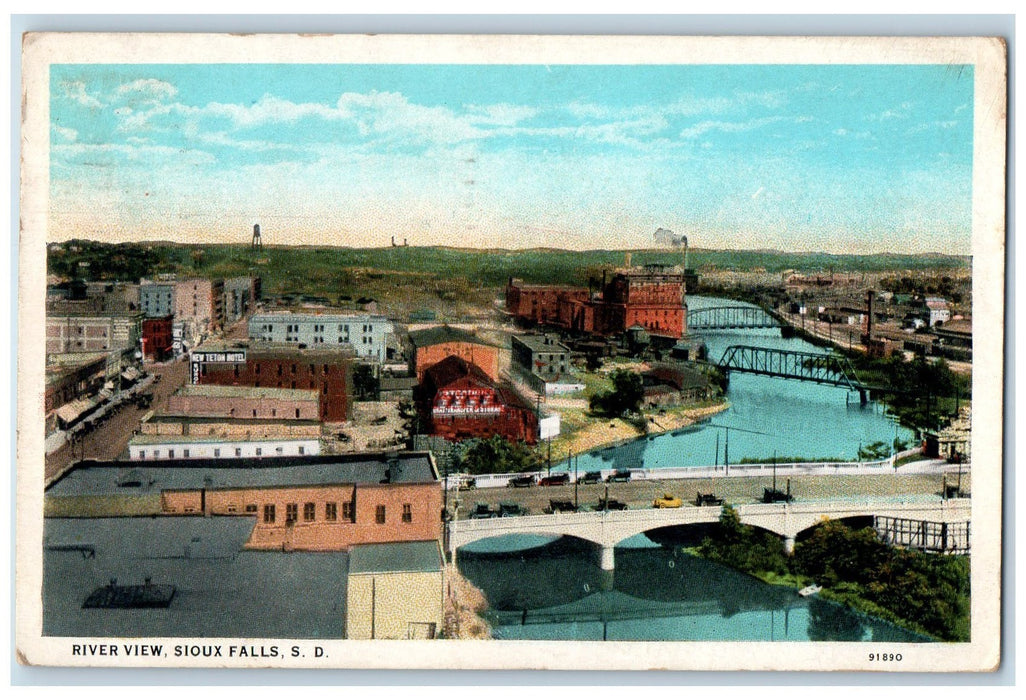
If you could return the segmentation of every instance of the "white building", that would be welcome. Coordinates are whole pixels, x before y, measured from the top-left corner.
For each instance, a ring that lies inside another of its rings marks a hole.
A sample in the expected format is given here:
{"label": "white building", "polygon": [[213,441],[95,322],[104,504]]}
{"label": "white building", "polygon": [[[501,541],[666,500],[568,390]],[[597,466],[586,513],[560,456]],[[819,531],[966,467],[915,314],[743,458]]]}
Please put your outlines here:
{"label": "white building", "polygon": [[382,361],[389,359],[389,339],[394,336],[394,326],[385,316],[362,314],[300,314],[288,312],[254,314],[249,321],[249,335],[251,339],[275,342],[304,344],[310,347],[329,345],[348,345],[352,347],[357,357]]}
{"label": "white building", "polygon": [[141,434],[133,437],[128,444],[130,461],[145,461],[193,459],[226,459],[320,455],[320,439],[310,437],[288,437],[240,440],[227,437]]}

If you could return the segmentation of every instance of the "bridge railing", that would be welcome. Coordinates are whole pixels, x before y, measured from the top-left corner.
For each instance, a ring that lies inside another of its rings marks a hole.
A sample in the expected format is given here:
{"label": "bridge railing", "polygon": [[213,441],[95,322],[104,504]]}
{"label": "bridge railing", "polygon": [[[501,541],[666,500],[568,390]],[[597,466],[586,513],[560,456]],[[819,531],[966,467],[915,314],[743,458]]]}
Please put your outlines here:
{"label": "bridge railing", "polygon": [[[630,480],[654,480],[756,476],[768,474],[775,470],[778,476],[797,475],[866,474],[893,473],[892,459],[888,457],[880,460],[857,462],[787,462],[685,467],[671,467],[655,469],[630,469]],[[469,479],[474,479],[474,488],[506,488],[513,478],[531,476],[538,480],[550,473],[543,470],[532,472],[475,475],[449,474],[447,478],[447,489],[457,489]],[[619,470],[613,469],[598,470],[604,482]],[[565,469],[551,471],[552,475],[567,473]],[[575,477],[573,472],[569,472],[569,483],[573,484]],[[580,480],[584,477],[585,471],[579,471],[576,478]]]}

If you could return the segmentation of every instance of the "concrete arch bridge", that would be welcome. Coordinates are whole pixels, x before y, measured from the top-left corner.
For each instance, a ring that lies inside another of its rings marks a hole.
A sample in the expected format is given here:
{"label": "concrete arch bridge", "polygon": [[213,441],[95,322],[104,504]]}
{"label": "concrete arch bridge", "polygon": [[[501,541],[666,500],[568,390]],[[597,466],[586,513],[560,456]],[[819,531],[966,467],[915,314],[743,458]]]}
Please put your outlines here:
{"label": "concrete arch bridge", "polygon": [[[614,548],[620,542],[633,536],[666,527],[717,522],[721,513],[720,506],[671,508],[534,515],[474,520],[457,520],[449,523],[446,532],[446,549],[452,557],[459,548],[479,540],[506,535],[570,536],[590,542],[596,547],[601,568],[607,571],[615,569]],[[734,506],[742,523],[772,532],[781,537],[785,552],[791,553],[798,534],[817,525],[825,519],[837,520],[868,517],[897,519],[927,523],[967,523],[971,515],[971,499],[937,499],[915,501],[865,500],[832,500],[783,504],[747,504]],[[958,544],[968,549],[967,542]]]}

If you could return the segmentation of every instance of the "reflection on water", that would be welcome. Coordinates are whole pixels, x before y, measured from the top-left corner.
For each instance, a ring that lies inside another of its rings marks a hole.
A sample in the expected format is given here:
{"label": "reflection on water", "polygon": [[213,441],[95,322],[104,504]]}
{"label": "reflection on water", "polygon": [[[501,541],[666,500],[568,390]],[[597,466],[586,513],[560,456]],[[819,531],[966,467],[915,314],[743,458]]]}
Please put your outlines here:
{"label": "reflection on water", "polygon": [[680,544],[660,547],[641,535],[616,550],[616,567],[611,583],[587,543],[567,537],[522,551],[478,552],[459,550],[459,570],[483,592],[491,605],[486,615],[497,638],[519,639],[649,640],[882,641],[908,642],[929,640],[819,598],[803,598],[789,588],[767,585],[751,577],[684,552]]}
{"label": "reflection on water", "polygon": [[[780,457],[803,457],[807,459],[856,459],[860,448],[875,442],[890,444],[897,438],[910,442],[914,435],[886,416],[882,404],[860,405],[858,395],[842,388],[794,380],[736,373],[730,374],[727,397],[731,407],[712,418],[713,425],[738,428],[730,431],[704,424],[580,456],[577,468],[581,471],[615,468],[631,469],[713,465],[728,462],[735,464],[745,458],[770,460],[774,454]],[[701,333],[712,361],[717,361],[729,345],[745,345],[823,354],[828,351],[798,338],[783,339],[777,329],[737,330]],[[719,299],[693,296],[689,298],[689,308],[746,304]]]}

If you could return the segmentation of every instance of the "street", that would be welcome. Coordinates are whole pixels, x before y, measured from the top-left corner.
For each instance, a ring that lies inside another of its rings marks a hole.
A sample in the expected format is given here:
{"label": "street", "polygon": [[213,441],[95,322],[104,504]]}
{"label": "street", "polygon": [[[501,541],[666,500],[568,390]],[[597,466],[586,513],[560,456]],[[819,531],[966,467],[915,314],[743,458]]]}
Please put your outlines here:
{"label": "street", "polygon": [[123,402],[109,419],[88,433],[82,432],[53,453],[45,457],[45,483],[51,483],[74,463],[83,459],[110,460],[118,458],[125,450],[129,440],[140,425],[142,417],[148,412],[162,409],[166,404],[167,398],[188,381],[188,363],[180,360],[176,362],[146,365],[146,371],[158,378],[148,389],[154,396],[153,404],[148,408],[142,408],[130,402]]}

